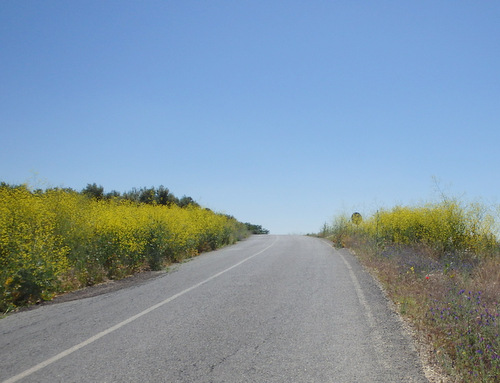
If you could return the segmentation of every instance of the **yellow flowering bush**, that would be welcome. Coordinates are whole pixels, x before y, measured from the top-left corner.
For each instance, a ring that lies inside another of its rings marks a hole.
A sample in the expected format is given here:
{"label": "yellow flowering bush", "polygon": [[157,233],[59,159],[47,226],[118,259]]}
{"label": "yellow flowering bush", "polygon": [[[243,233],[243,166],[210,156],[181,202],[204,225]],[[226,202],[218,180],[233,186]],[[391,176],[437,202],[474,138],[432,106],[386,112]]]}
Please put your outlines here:
{"label": "yellow flowering bush", "polygon": [[0,187],[0,309],[4,310],[14,306],[19,302],[34,302],[40,299],[50,299],[58,289],[59,276],[69,268],[69,263],[67,257],[70,249],[64,245],[61,237],[55,233],[55,214],[46,204],[45,196],[38,194],[33,194],[24,187],[12,188]]}
{"label": "yellow flowering bush", "polygon": [[94,199],[71,190],[56,189],[44,191],[32,192],[25,187],[13,187],[2,185],[0,191],[0,310],[4,311],[20,304],[34,302],[41,299],[51,299],[54,293],[100,282],[107,279],[120,278],[143,269],[159,269],[166,264],[232,243],[248,234],[244,225],[233,218],[193,205],[186,207],[144,204],[116,198],[102,200]]}
{"label": "yellow flowering bush", "polygon": [[398,206],[390,210],[380,210],[372,217],[361,224],[361,228],[371,236],[385,242],[400,244],[407,244],[424,243],[432,247],[440,253],[458,251],[468,251],[476,254],[495,246],[497,240],[493,234],[493,218],[485,213],[483,208],[477,204],[471,204],[465,207],[454,201],[446,201],[438,204],[431,204],[419,207],[404,207]]}
{"label": "yellow flowering bush", "polygon": [[429,204],[414,207],[406,206],[397,206],[391,209],[382,209],[370,217],[356,224],[345,216],[337,217],[333,225],[324,232],[339,246],[343,246],[346,241],[351,241],[358,235],[362,235],[378,244],[392,244],[407,245],[424,244],[435,251],[436,255],[443,255],[447,253],[463,252],[478,255],[491,253],[498,245],[494,219],[481,204],[464,204],[451,200],[447,200],[440,203]]}

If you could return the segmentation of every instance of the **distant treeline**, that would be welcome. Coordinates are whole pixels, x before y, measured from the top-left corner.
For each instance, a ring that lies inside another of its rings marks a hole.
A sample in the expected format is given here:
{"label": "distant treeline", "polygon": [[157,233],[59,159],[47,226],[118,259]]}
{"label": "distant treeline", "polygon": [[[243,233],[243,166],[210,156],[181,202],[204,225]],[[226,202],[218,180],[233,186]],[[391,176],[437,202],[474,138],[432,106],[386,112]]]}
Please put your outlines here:
{"label": "distant treeline", "polygon": [[178,198],[167,188],[161,185],[157,188],[153,187],[148,188],[144,187],[139,189],[135,188],[122,194],[115,190],[108,193],[104,193],[104,188],[100,184],[99,186],[95,183],[91,184],[89,183],[82,191],[83,194],[98,200],[115,198],[128,200],[141,203],[163,205],[176,205],[180,207],[185,207],[189,205],[198,206],[200,205],[189,196],[185,196]]}
{"label": "distant treeline", "polygon": [[[76,192],[97,200],[109,200],[113,199],[133,201],[133,202],[157,205],[186,207],[190,205],[198,207],[201,206],[191,197],[187,196],[177,197],[161,184],[158,188],[152,187],[133,188],[129,191],[122,193],[115,190],[105,193],[103,186],[95,183],[88,183],[86,187],[80,191],[68,187],[60,188],[61,187],[48,188],[44,190],[40,189],[31,190],[34,194],[49,191],[59,190],[69,192]],[[27,185],[12,185],[4,182],[0,182],[0,187],[5,188],[27,188]]]}
{"label": "distant treeline", "polygon": [[[104,194],[104,188],[100,184],[99,186],[95,183],[91,184],[89,183],[81,192],[82,194],[98,200],[107,199],[122,199],[142,203],[154,205],[178,206],[182,208],[189,206],[201,207],[191,196],[185,196],[178,198],[167,188],[161,185],[157,188],[153,187],[148,188],[144,187],[139,189],[134,188],[129,191],[122,194],[119,192],[114,190]],[[266,229],[259,225],[246,222],[244,224],[250,233],[255,234],[269,234],[269,230]],[[231,219],[235,219],[232,215],[226,216]],[[211,210],[206,208],[204,209]]]}
{"label": "distant treeline", "polygon": [[[158,187],[143,187],[139,189],[134,187],[129,191],[122,193],[115,190],[105,193],[103,186],[95,183],[88,183],[86,187],[79,192],[71,188],[50,188],[46,190],[38,189],[33,191],[33,193],[43,193],[47,191],[58,190],[69,192],[75,192],[99,201],[104,200],[123,200],[152,205],[173,206],[184,208],[188,206],[197,207],[201,207],[192,197],[184,195],[180,198],[176,197],[169,189],[162,185]],[[245,222],[244,224],[249,232],[253,234],[269,234],[269,230],[264,228],[260,225]],[[27,185],[10,185],[4,182],[0,182],[0,187],[5,188],[25,188]],[[230,215],[225,215],[230,219],[237,219]],[[211,210],[206,207],[205,210]]]}
{"label": "distant treeline", "polygon": [[[157,188],[153,187],[148,188],[144,187],[139,189],[135,188],[122,194],[119,192],[114,190],[104,194],[104,188],[100,184],[99,187],[96,183],[90,184],[90,183],[80,192],[83,194],[98,200],[115,198],[154,205],[164,205],[169,206],[176,205],[182,208],[189,206],[201,207],[191,196],[185,196],[178,198],[167,188],[161,185]],[[255,234],[269,234],[269,230],[264,228],[260,225],[245,222],[244,224],[250,233]],[[228,215],[227,217],[231,219],[236,219],[232,216]],[[211,210],[206,208],[204,209]]]}
{"label": "distant treeline", "polygon": [[245,223],[246,226],[249,231],[253,234],[268,234],[269,232],[270,231],[262,227],[262,226],[249,223]]}

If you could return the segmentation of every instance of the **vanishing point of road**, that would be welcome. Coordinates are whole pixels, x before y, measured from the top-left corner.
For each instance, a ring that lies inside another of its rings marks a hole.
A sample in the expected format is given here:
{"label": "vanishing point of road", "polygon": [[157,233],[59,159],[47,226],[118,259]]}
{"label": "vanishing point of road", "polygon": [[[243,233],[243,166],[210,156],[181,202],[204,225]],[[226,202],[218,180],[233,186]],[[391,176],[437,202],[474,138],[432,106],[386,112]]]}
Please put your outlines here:
{"label": "vanishing point of road", "polygon": [[336,250],[326,241],[313,237],[260,235],[216,251],[203,254],[155,278],[136,285],[89,298],[48,305],[10,315],[0,321],[0,382],[229,382],[287,382],[339,383],[348,382],[427,382],[417,355],[396,314],[390,310],[383,294],[371,278],[348,252]]}

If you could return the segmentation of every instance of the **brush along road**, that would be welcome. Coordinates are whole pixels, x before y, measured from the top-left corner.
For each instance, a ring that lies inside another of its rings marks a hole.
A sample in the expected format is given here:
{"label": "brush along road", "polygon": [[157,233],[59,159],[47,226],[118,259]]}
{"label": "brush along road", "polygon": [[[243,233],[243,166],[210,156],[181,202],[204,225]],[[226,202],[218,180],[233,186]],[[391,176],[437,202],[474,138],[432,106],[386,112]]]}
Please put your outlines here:
{"label": "brush along road", "polygon": [[252,237],[235,245],[202,255],[176,267],[170,272],[133,286],[84,299],[49,305],[10,315],[0,321],[0,382],[233,382],[384,382],[427,382],[409,338],[405,335],[395,314],[390,311],[383,295],[370,276],[363,271],[348,252],[335,250],[322,239],[299,236],[265,236]]}

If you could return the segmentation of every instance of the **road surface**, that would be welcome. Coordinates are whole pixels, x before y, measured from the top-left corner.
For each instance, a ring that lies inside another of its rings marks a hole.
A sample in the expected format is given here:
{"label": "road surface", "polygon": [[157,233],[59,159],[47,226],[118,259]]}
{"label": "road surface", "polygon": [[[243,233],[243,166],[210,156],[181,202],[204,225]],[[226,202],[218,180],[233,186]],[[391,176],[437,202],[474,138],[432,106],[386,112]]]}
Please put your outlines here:
{"label": "road surface", "polygon": [[134,286],[90,298],[50,305],[10,315],[0,321],[0,382],[263,382],[319,382],[427,382],[409,337],[405,334],[397,317],[389,308],[381,291],[347,251],[334,250],[326,241],[312,237],[263,235],[252,237],[235,245],[202,255],[175,267],[171,272]]}

